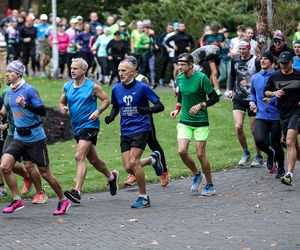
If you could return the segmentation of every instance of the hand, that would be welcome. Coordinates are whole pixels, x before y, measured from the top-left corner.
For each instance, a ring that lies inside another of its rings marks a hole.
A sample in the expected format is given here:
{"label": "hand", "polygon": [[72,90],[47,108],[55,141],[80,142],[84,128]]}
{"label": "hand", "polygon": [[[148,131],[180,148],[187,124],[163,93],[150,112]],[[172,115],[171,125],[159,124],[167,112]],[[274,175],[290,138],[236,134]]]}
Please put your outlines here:
{"label": "hand", "polygon": [[245,87],[249,87],[250,85],[247,81],[243,80],[240,82],[241,85]]}
{"label": "hand", "polygon": [[28,43],[32,40],[30,39],[32,38],[28,37],[23,39],[24,43]]}
{"label": "hand", "polygon": [[146,44],[145,47],[145,48],[149,49],[147,48],[150,48],[150,44]]}
{"label": "hand", "polygon": [[186,49],[189,53],[191,49],[188,45],[188,47],[186,47]]}
{"label": "hand", "polygon": [[60,104],[60,112],[63,114],[67,114],[69,110],[70,109],[66,106],[62,104]]}
{"label": "hand", "polygon": [[285,92],[281,89],[276,91],[275,90],[274,96],[278,97],[279,98],[280,98],[285,95]]}
{"label": "hand", "polygon": [[16,100],[16,103],[23,107],[25,107],[26,102],[25,101],[25,97],[23,95],[19,95]]}
{"label": "hand", "polygon": [[228,92],[228,98],[232,98],[233,96],[233,92],[234,91],[230,90]]}
{"label": "hand", "polygon": [[5,124],[1,124],[0,127],[0,131],[3,131],[7,129],[8,128],[8,124],[6,122]]}
{"label": "hand", "polygon": [[201,109],[205,107],[204,105],[206,105],[204,103],[200,103],[200,104],[195,105],[190,108],[189,113],[189,114],[194,115]]}
{"label": "hand", "polygon": [[173,119],[175,119],[177,115],[179,112],[179,110],[175,110],[170,113],[170,117]]}
{"label": "hand", "polygon": [[137,107],[137,110],[140,115],[146,115],[150,113],[150,108],[148,107]]}
{"label": "hand", "polygon": [[178,48],[175,44],[173,47],[176,52],[178,49]]}
{"label": "hand", "polygon": [[106,116],[105,119],[105,123],[108,124],[112,122],[113,120],[114,122],[114,118],[110,117],[112,116]]}
{"label": "hand", "polygon": [[271,100],[270,98],[266,97],[264,99],[263,97],[263,101],[267,104],[270,104]]}
{"label": "hand", "polygon": [[107,60],[111,60],[109,61],[113,60],[113,57],[111,56],[106,57],[109,59]]}
{"label": "hand", "polygon": [[89,120],[95,120],[99,117],[100,113],[100,112],[101,111],[97,110],[95,111],[89,116]]}
{"label": "hand", "polygon": [[255,103],[251,102],[249,103],[250,109],[251,111],[255,111],[256,109],[257,108]]}

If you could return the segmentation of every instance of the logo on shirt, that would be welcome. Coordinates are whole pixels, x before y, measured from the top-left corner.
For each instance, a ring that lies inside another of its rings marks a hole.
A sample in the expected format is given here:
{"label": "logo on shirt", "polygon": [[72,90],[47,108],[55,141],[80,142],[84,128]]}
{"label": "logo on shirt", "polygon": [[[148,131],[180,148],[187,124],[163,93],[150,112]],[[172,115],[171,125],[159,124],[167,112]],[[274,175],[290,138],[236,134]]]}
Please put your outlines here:
{"label": "logo on shirt", "polygon": [[130,94],[129,96],[125,96],[124,95],[123,100],[126,105],[127,106],[131,106],[131,102],[133,101],[133,98]]}

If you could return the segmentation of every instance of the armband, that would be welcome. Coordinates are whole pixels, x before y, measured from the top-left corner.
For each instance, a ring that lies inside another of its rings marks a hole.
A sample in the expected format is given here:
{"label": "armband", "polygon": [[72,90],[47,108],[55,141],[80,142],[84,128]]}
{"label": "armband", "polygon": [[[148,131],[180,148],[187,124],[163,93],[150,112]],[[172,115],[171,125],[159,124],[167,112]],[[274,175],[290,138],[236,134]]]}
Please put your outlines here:
{"label": "armband", "polygon": [[181,105],[177,104],[176,105],[175,109],[179,111],[181,110]]}
{"label": "armband", "polygon": [[98,109],[98,110],[100,114],[104,112],[105,111],[101,108]]}

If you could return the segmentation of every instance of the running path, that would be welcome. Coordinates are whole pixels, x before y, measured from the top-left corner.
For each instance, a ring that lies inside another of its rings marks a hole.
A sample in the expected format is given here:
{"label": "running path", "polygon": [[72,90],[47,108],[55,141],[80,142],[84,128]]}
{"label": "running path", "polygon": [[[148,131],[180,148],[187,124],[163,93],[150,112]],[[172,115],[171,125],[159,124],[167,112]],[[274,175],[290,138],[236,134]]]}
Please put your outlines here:
{"label": "running path", "polygon": [[191,183],[191,178],[171,182],[168,188],[164,190],[158,184],[148,185],[148,191],[153,207],[137,210],[131,209],[130,205],[136,199],[137,189],[123,189],[115,197],[111,197],[108,192],[87,194],[82,195],[83,204],[80,206],[72,205],[66,216],[54,217],[52,213],[58,202],[54,199],[50,199],[46,205],[31,205],[30,201],[26,201],[26,207],[22,210],[10,215],[0,213],[0,223],[1,227],[0,236],[1,241],[0,249],[114,249],[241,249],[245,250],[272,249],[300,249],[299,231],[300,225],[300,192],[299,161],[294,177],[295,186],[291,187],[284,186],[264,169],[236,169],[220,172],[213,175],[218,194],[213,197],[199,198],[199,195],[192,195],[189,191]]}

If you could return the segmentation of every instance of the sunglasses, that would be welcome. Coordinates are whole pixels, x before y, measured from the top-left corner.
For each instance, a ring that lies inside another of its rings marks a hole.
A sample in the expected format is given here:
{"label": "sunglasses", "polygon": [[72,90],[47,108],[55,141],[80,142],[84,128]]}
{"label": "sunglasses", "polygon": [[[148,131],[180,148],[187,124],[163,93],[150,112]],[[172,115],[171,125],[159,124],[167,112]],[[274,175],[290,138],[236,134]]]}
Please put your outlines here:
{"label": "sunglasses", "polygon": [[273,43],[278,44],[283,42],[284,41],[279,39],[275,39],[274,38]]}

